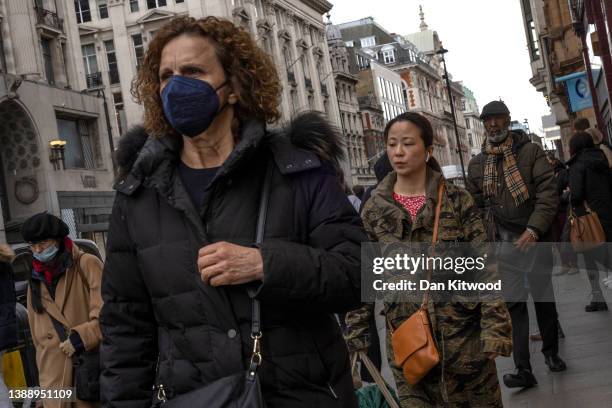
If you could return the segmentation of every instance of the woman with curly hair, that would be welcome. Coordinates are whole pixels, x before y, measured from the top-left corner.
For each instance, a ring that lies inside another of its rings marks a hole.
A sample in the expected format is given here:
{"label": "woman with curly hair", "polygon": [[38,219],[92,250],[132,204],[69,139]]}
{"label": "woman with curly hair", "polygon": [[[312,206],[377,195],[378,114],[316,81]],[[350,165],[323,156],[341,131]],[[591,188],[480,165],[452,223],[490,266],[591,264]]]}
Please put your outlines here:
{"label": "woman with curly hair", "polygon": [[[197,399],[198,406],[217,407],[227,401],[226,388],[217,385],[255,366],[266,407],[356,407],[346,347],[334,315],[360,306],[360,242],[366,239],[359,218],[346,198],[334,174],[343,152],[332,128],[318,115],[309,113],[296,118],[283,130],[269,131],[265,124],[277,121],[280,85],[273,63],[246,32],[226,20],[210,17],[198,20],[180,16],[159,30],[150,44],[132,92],[145,108],[144,126],[131,130],[121,141],[117,157],[121,171],[109,230],[107,258],[102,287],[104,306],[100,317],[103,334],[101,392],[107,406],[136,407],[150,406],[152,399],[173,406],[195,406],[177,402]],[[263,240],[255,236],[262,229]]]}

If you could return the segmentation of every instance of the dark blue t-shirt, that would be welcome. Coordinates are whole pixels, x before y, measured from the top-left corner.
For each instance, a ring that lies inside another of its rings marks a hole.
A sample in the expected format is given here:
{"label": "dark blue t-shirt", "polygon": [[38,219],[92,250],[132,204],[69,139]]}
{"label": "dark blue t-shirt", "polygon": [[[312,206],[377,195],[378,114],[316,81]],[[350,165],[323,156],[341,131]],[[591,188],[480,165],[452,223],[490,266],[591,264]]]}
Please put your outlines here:
{"label": "dark blue t-shirt", "polygon": [[197,210],[204,204],[205,191],[215,176],[220,167],[197,169],[192,168],[180,161],[178,169],[179,175],[184,186],[192,200]]}

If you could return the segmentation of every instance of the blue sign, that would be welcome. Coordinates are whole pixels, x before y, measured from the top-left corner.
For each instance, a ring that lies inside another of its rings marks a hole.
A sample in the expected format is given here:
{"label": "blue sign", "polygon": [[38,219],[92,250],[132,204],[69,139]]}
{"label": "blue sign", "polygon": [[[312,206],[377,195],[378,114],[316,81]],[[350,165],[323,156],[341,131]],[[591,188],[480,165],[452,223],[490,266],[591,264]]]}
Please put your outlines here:
{"label": "blue sign", "polygon": [[580,72],[561,77],[556,79],[556,82],[564,81],[565,83],[571,111],[576,112],[589,108],[593,106],[590,90],[586,74],[585,72]]}

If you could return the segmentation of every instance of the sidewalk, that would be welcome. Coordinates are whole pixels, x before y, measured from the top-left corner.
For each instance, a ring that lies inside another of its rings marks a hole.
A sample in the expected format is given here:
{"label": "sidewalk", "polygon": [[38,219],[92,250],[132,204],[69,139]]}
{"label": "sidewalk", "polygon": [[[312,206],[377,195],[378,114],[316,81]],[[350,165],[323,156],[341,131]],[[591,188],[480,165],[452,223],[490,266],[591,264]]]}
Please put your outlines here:
{"label": "sidewalk", "polygon": [[[544,363],[544,358],[540,351],[541,342],[531,342],[531,364],[539,384],[534,388],[522,391],[509,389],[504,386],[501,380],[504,374],[514,371],[512,358],[498,358],[497,363],[505,408],[612,408],[612,311],[604,312],[585,313],[584,306],[588,303],[589,285],[586,275],[582,273],[577,275],[554,277],[555,292],[560,322],[566,335],[566,339],[560,339],[560,356],[567,362],[568,370],[560,373],[550,373]],[[537,327],[534,309],[530,307],[530,333],[537,331]],[[609,306],[612,310],[612,291],[603,288]]]}

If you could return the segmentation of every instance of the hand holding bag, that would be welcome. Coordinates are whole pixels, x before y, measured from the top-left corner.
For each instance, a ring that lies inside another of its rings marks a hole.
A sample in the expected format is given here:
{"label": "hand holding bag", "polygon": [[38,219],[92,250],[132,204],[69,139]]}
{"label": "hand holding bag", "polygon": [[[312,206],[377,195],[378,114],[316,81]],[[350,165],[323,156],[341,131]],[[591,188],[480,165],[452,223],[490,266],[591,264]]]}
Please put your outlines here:
{"label": "hand holding bag", "polygon": [[[416,385],[432,369],[439,363],[440,357],[433,338],[431,325],[427,309],[429,298],[429,288],[424,294],[422,303],[418,311],[413,314],[395,330],[388,320],[392,336],[392,346],[395,358],[395,364],[402,369],[404,376],[409,384]],[[441,180],[438,189],[438,200],[436,205],[430,256],[433,256],[438,236],[439,221],[445,180]],[[433,270],[427,269],[427,281],[431,280]]]}
{"label": "hand holding bag", "polygon": [[575,252],[585,252],[603,245],[606,241],[605,233],[598,216],[594,211],[592,211],[585,200],[584,205],[587,214],[577,217],[571,205],[569,205],[569,210],[568,220],[570,224],[570,242]]}

